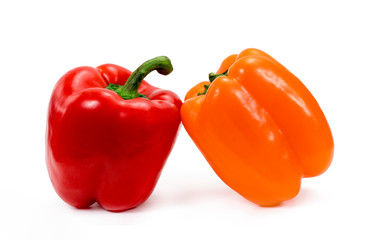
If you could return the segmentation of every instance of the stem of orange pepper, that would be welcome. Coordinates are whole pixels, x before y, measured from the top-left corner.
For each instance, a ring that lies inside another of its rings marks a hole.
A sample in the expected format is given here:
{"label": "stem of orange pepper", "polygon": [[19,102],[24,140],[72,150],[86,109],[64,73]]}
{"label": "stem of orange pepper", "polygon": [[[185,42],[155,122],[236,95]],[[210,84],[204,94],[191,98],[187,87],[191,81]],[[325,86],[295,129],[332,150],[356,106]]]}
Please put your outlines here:
{"label": "stem of orange pepper", "polygon": [[[224,73],[218,74],[213,73],[209,73],[209,80],[211,84],[216,78],[218,78],[220,76],[227,76],[228,72],[228,71],[227,69]],[[196,94],[199,96],[201,95],[205,95],[207,93],[209,86],[210,88],[210,83],[209,85],[204,85],[205,89],[204,92]]]}

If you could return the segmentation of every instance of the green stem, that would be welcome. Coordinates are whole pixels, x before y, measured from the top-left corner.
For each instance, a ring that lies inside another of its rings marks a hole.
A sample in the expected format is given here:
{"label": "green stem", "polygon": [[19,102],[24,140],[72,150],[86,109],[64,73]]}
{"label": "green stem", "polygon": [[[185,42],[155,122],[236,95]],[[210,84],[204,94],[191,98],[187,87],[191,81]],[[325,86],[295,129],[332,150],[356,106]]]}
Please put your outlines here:
{"label": "green stem", "polygon": [[213,73],[209,73],[209,78],[210,84],[208,85],[204,85],[205,90],[204,91],[204,92],[196,94],[199,95],[197,96],[204,95],[207,93],[208,89],[213,81],[220,76],[226,76],[228,75],[228,71],[227,69],[224,73],[218,74]]}
{"label": "green stem", "polygon": [[226,76],[228,75],[228,71],[227,69],[224,73],[218,74],[213,73],[209,73],[209,80],[211,83],[217,78],[220,76]]}
{"label": "green stem", "polygon": [[138,90],[143,80],[151,71],[156,70],[160,74],[167,75],[173,71],[173,67],[169,58],[164,56],[160,56],[149,60],[145,62],[141,65],[134,71],[126,82],[125,85],[117,87],[110,85],[107,88],[116,92],[124,99],[133,99],[139,97],[148,98],[144,95],[139,93]]}

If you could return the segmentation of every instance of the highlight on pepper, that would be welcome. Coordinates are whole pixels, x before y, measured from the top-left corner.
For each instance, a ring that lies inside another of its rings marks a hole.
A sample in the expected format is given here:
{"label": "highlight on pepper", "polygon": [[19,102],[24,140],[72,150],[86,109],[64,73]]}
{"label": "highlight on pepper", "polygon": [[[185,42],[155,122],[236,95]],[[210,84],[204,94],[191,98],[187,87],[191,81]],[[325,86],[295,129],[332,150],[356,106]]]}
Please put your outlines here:
{"label": "highlight on pepper", "polygon": [[196,145],[217,175],[232,189],[248,200],[261,206],[275,206],[284,201],[294,198],[300,190],[302,178],[315,177],[325,172],[330,165],[333,157],[334,145],[332,134],[327,121],[319,105],[311,93],[297,77],[268,54],[260,50],[252,48],[230,56],[225,59],[216,73],[211,73],[208,81],[201,82],[188,91],[181,109],[181,116],[184,127]]}
{"label": "highlight on pepper", "polygon": [[87,208],[96,202],[103,208],[110,211],[118,212],[134,208],[145,202],[152,192],[158,180],[164,165],[173,146],[181,120],[180,115],[181,100],[175,93],[154,87],[143,80],[151,71],[156,70],[161,74],[167,75],[173,70],[170,59],[162,55],[145,62],[134,72],[113,64],[106,64],[96,67],[78,67],[66,73],[57,83],[52,93],[48,110],[48,115],[46,141],[46,160],[48,172],[53,186],[58,195],[68,204],[77,208]]}

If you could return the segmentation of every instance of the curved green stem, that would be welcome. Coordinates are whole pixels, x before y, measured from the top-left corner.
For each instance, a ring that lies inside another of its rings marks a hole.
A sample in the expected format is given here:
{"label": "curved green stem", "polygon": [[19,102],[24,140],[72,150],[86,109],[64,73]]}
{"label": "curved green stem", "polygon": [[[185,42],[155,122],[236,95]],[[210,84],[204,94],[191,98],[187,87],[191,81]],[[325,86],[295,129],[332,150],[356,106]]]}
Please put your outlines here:
{"label": "curved green stem", "polygon": [[148,98],[144,95],[139,93],[138,90],[143,80],[151,71],[156,70],[160,74],[167,75],[173,71],[173,67],[169,58],[165,56],[160,56],[149,60],[145,62],[141,65],[131,74],[129,78],[123,86],[116,87],[109,85],[107,88],[116,92],[124,99],[131,99],[141,97]]}

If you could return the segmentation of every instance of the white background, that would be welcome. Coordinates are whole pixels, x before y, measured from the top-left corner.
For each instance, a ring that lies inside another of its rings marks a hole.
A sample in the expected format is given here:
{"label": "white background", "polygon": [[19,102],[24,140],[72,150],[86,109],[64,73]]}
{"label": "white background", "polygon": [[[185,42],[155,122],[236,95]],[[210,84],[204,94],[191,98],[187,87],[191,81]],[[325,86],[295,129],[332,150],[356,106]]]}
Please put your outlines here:
{"label": "white background", "polygon": [[[378,8],[373,1],[222,1],[41,1],[0,1],[0,162],[0,239],[208,239],[341,239],[347,237],[355,239],[377,239],[378,196],[377,192],[378,98],[377,92],[378,48]],[[159,55],[170,56],[175,69],[168,77],[152,73],[145,79],[151,84],[174,91],[183,99],[187,90],[198,82],[206,79],[209,72],[215,71],[226,56],[251,47],[262,49],[278,60],[303,81],[321,105],[333,132],[335,143],[334,161],[328,171],[319,177],[303,180],[302,189],[296,198],[273,208],[261,208],[245,200],[226,186],[215,174],[182,128],[156,188],[149,200],[136,209],[120,213],[110,213],[96,206],[87,210],[77,210],[64,203],[55,193],[48,177],[45,162],[45,133],[48,101],[54,85],[63,74],[74,67],[85,65],[96,66],[105,63],[119,64],[133,70],[143,61]]]}

